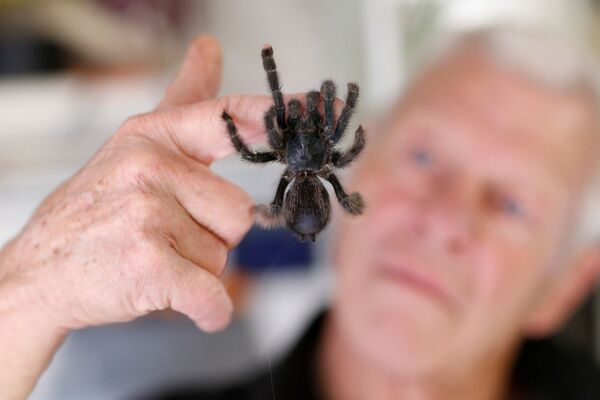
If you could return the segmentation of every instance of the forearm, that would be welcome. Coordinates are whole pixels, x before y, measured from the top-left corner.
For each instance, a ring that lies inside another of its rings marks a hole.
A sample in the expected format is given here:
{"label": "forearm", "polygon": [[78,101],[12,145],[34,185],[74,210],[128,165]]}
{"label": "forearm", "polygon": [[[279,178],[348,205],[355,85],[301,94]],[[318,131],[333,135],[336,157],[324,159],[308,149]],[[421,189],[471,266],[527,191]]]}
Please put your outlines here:
{"label": "forearm", "polygon": [[[66,335],[66,331],[53,326],[48,319],[31,304],[25,303],[26,296],[22,296],[22,290],[17,283],[9,282],[7,276],[0,275],[0,399],[23,399],[27,397],[34,387],[40,376],[48,365],[54,353],[61,343]],[[0,270],[7,269],[6,258],[2,256],[2,250],[0,250]]]}

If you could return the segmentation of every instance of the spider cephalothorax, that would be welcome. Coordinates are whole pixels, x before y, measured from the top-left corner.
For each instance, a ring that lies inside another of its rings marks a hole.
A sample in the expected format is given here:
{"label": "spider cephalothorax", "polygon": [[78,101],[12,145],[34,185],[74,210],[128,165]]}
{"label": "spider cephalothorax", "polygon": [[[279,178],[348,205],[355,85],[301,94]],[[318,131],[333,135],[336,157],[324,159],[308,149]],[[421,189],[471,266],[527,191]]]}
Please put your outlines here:
{"label": "spider cephalothorax", "polygon": [[[322,83],[321,91],[312,91],[307,94],[305,106],[297,99],[288,101],[286,117],[286,109],[281,91],[272,48],[266,45],[261,54],[274,104],[264,115],[264,122],[271,151],[252,151],[238,134],[236,126],[232,118],[225,110],[222,115],[232,143],[244,160],[256,163],[278,161],[287,165],[278,185],[274,200],[268,205],[257,206],[257,220],[262,226],[273,227],[285,224],[303,240],[307,237],[314,241],[315,237],[328,223],[330,212],[329,196],[320,178],[328,181],[332,186],[338,200],[345,211],[356,216],[362,213],[364,206],[362,198],[358,192],[347,194],[333,170],[347,167],[365,147],[365,135],[361,126],[356,130],[353,144],[346,152],[335,147],[344,133],[357,101],[359,93],[359,87],[353,83],[348,83],[348,92],[345,105],[335,124],[334,106],[336,87],[332,81],[327,80]],[[319,111],[320,101],[323,101],[324,114]]]}

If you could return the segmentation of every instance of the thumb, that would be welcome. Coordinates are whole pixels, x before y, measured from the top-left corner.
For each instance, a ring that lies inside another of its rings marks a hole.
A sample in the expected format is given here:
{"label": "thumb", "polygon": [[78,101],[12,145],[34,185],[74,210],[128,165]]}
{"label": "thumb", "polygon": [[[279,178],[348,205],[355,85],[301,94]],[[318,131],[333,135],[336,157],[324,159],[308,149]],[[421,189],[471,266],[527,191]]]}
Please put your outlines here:
{"label": "thumb", "polygon": [[189,104],[209,99],[215,97],[219,89],[221,81],[222,65],[222,54],[218,42],[214,37],[203,35],[194,39],[188,49],[183,63],[177,76],[167,89],[164,98],[157,108],[158,109],[181,105]]}

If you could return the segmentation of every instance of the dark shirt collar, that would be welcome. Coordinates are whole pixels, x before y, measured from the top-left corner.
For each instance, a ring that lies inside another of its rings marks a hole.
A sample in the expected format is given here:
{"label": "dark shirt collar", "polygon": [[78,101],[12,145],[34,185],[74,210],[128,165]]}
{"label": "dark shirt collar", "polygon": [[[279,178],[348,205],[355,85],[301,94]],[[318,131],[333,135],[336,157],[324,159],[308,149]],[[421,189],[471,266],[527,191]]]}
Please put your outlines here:
{"label": "dark shirt collar", "polygon": [[[600,370],[591,355],[559,346],[554,338],[540,340],[528,340],[524,342],[513,369],[508,399],[558,399],[562,400],[581,399],[600,400]],[[274,382],[277,398],[311,400],[320,398],[317,378],[316,359],[319,342],[327,314],[323,311],[313,320],[297,345],[282,362],[274,375]]]}
{"label": "dark shirt collar", "polygon": [[[508,399],[559,400],[600,400],[600,373],[591,355],[565,349],[555,344],[554,339],[535,341],[526,341],[521,349],[513,370],[511,386]],[[279,362],[248,380],[237,385],[213,391],[179,390],[157,398],[163,400],[182,400],[186,399],[207,400],[322,400],[317,379],[317,352],[327,313],[322,311],[311,323],[295,347]]]}

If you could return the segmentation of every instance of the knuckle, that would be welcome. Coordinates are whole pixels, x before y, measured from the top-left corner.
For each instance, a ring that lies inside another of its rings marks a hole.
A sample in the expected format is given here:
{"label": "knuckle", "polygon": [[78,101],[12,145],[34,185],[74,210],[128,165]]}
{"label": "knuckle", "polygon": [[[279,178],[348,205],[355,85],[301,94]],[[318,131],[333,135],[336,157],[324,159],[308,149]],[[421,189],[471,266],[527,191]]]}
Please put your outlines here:
{"label": "knuckle", "polygon": [[161,220],[161,215],[164,215],[165,208],[160,199],[153,195],[146,193],[139,193],[131,199],[128,205],[128,212],[132,219],[137,222],[137,226],[145,236],[149,236],[148,225],[147,223],[153,222],[157,222]]}
{"label": "knuckle", "polygon": [[127,117],[123,123],[120,126],[117,131],[117,132],[121,134],[125,134],[129,133],[136,132],[139,130],[140,126],[140,115],[133,115],[128,117]]}
{"label": "knuckle", "polygon": [[154,150],[145,148],[140,149],[131,151],[127,156],[122,159],[118,167],[120,171],[125,177],[128,182],[135,183],[145,183],[151,178],[160,176],[165,167],[164,159]]}
{"label": "knuckle", "polygon": [[163,208],[161,200],[155,196],[150,194],[142,193],[136,197],[136,201],[133,202],[133,204],[139,214],[144,220],[150,218],[158,218],[159,214]]}
{"label": "knuckle", "polygon": [[149,113],[143,113],[130,116],[123,122],[117,131],[117,135],[122,135],[135,134],[148,131],[149,121]]}
{"label": "knuckle", "polygon": [[153,236],[151,230],[143,224],[139,223],[133,223],[128,230],[127,234],[129,237],[129,244],[126,255],[132,264],[147,264],[149,261],[156,262],[155,252],[153,244]]}
{"label": "knuckle", "polygon": [[128,244],[127,252],[132,262],[136,261],[130,257],[135,257],[136,259],[147,260],[155,256],[156,248],[160,243],[160,229],[165,213],[164,207],[159,199],[149,194],[140,193],[129,197],[120,211],[119,217],[119,228],[126,239]]}

